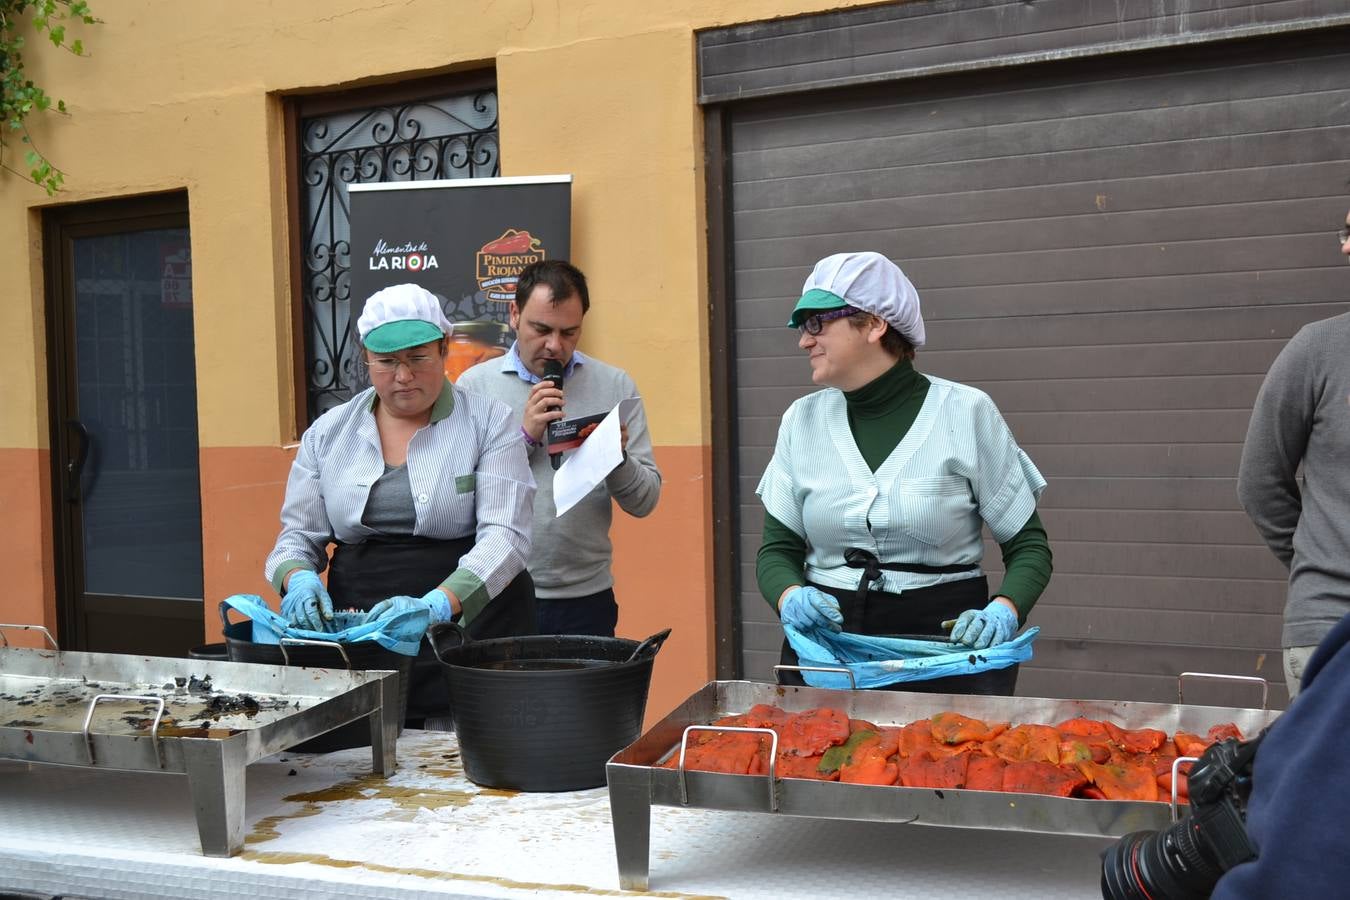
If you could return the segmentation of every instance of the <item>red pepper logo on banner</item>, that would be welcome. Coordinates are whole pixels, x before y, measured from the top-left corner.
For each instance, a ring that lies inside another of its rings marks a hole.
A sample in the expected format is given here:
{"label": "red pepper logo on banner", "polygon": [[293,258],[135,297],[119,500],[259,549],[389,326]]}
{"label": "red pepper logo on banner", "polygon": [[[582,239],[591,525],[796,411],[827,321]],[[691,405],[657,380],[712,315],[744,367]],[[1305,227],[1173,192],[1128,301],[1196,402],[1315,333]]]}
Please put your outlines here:
{"label": "red pepper logo on banner", "polygon": [[529,231],[508,228],[500,237],[482,246],[477,253],[477,279],[479,286],[489,300],[507,302],[513,301],[520,272],[528,265],[546,259],[546,252],[540,244],[540,240],[532,236]]}

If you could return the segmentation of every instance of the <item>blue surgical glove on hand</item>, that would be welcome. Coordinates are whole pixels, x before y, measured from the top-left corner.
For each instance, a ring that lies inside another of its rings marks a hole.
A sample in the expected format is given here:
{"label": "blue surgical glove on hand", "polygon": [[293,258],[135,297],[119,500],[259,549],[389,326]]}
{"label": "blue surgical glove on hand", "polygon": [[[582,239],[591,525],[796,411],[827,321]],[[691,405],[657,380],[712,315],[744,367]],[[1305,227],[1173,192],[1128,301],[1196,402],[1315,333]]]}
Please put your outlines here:
{"label": "blue surgical glove on hand", "polygon": [[827,593],[810,586],[801,586],[793,589],[786,597],[780,608],[780,616],[783,622],[802,632],[808,632],[814,629],[821,628],[836,632],[841,631],[843,618],[838,601]]}
{"label": "blue surgical glove on hand", "polygon": [[281,612],[293,627],[314,631],[332,631],[334,615],[331,599],[324,585],[315,572],[305,569],[297,569],[290,575],[281,604]]}
{"label": "blue surgical glove on hand", "polygon": [[[1010,639],[1018,629],[1018,615],[1004,603],[994,599],[982,610],[971,609],[961,613],[952,625],[950,638],[953,643],[963,643],[975,649],[984,649],[1001,644]],[[943,622],[944,627],[949,623]]]}
{"label": "blue surgical glove on hand", "polygon": [[419,598],[405,595],[395,596],[378,603],[367,613],[367,621],[374,621],[385,615],[403,612],[410,609],[427,609],[430,614],[430,623],[446,622],[450,620],[453,614],[449,598],[444,591],[436,588]]}

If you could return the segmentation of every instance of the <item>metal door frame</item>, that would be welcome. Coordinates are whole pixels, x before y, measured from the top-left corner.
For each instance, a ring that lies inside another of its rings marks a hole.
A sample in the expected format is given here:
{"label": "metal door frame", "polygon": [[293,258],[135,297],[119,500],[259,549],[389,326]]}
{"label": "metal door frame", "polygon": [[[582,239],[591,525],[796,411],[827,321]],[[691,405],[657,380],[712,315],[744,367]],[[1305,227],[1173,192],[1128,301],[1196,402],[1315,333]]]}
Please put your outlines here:
{"label": "metal door frame", "polygon": [[[50,449],[51,531],[58,636],[63,649],[85,649],[89,640],[85,620],[88,607],[80,598],[99,606],[116,604],[117,610],[126,614],[189,619],[203,624],[201,608],[177,602],[174,607],[159,598],[88,595],[84,592],[83,522],[81,506],[73,501],[69,487],[67,466],[74,450],[67,422],[73,411],[77,379],[76,369],[73,258],[69,246],[74,239],[158,228],[189,228],[188,199],[184,192],[135,198],[94,202],[53,208],[44,212],[44,270],[47,328],[47,357],[49,445]],[[191,615],[172,615],[191,610]]]}

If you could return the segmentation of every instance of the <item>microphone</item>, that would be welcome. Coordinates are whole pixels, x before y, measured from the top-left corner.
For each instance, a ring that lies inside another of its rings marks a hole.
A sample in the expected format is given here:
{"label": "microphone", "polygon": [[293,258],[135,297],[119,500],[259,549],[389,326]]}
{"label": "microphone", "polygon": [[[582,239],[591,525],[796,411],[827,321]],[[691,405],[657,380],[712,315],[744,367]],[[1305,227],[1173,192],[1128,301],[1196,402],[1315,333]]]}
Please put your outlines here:
{"label": "microphone", "polygon": [[[545,360],[544,370],[542,378],[551,381],[555,387],[562,389],[564,381],[564,365],[560,360],[554,359]],[[550,453],[550,463],[553,470],[558,470],[562,460],[562,452]],[[544,434],[547,438],[547,428]],[[560,407],[552,407],[553,410]]]}

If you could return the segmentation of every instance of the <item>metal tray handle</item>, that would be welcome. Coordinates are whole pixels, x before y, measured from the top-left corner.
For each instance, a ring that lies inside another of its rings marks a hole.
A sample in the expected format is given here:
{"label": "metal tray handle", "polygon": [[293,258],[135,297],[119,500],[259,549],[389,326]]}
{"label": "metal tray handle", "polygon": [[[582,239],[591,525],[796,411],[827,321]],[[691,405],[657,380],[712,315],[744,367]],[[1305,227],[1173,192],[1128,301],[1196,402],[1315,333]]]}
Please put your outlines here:
{"label": "metal tray handle", "polygon": [[776,762],[778,735],[773,729],[736,726],[690,725],[685,728],[682,735],[679,758],[677,766],[679,777],[682,804],[687,806],[689,802],[685,763],[685,755],[690,733],[698,731],[733,732],[767,734],[771,736],[771,743],[767,780],[771,810],[777,812],[779,808],[776,787]]}
{"label": "metal tray handle", "polygon": [[84,721],[82,731],[88,754],[88,765],[94,766],[95,758],[90,724],[97,704],[104,700],[121,701],[140,701],[146,704],[155,704],[157,708],[151,727],[151,738],[159,769],[165,767],[160,745],[158,731],[165,709],[165,702],[162,697],[143,695],[121,694],[100,694],[91,699]]}
{"label": "metal tray handle", "polygon": [[797,666],[791,665],[774,665],[775,681],[780,671],[796,671],[801,672],[808,671],[828,673],[843,674],[848,677],[852,690],[858,690],[856,680],[853,672],[846,668],[834,667]]}
{"label": "metal tray handle", "polygon": [[1184,672],[1177,676],[1178,703],[1184,703],[1183,680],[1189,678],[1232,681],[1253,684],[1260,684],[1262,689],[1262,699],[1261,710],[1266,710],[1268,706],[1269,683],[1263,678],[1252,676],[1243,676],[1211,673],[1193,672]]}
{"label": "metal tray handle", "polygon": [[17,630],[29,630],[40,631],[51,645],[54,650],[61,651],[57,642],[50,632],[44,627],[39,625],[23,624],[0,624],[0,646],[8,647],[9,643],[4,634],[3,630],[7,628]]}
{"label": "metal tray handle", "polygon": [[279,639],[279,644],[285,665],[290,666],[289,656],[286,650],[286,645],[309,645],[336,648],[342,657],[349,671],[353,668],[351,661],[341,642],[285,637]]}
{"label": "metal tray handle", "polygon": [[1178,783],[1180,764],[1188,762],[1198,762],[1199,757],[1182,756],[1173,759],[1171,770],[1171,795],[1170,804],[1171,818],[1174,823],[1178,821],[1179,788]]}

